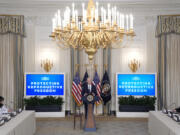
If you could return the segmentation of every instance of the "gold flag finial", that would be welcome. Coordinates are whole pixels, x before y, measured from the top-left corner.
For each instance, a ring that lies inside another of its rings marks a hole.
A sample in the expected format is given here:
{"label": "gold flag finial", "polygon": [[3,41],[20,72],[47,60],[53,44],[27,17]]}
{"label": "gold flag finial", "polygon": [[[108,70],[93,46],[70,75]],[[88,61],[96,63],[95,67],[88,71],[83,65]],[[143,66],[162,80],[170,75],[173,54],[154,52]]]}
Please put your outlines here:
{"label": "gold flag finial", "polygon": [[79,68],[80,65],[79,64],[75,64],[75,72],[77,72]]}
{"label": "gold flag finial", "polygon": [[107,70],[108,66],[108,64],[104,64],[105,70]]}
{"label": "gold flag finial", "polygon": [[96,64],[94,64],[95,71],[97,71],[97,69],[98,65]]}

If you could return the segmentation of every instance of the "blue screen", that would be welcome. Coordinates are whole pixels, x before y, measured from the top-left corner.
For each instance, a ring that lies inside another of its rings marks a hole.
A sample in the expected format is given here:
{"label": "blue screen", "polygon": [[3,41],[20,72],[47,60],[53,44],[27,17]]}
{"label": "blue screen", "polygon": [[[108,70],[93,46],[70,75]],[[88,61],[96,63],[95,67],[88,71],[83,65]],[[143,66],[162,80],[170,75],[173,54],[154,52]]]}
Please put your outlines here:
{"label": "blue screen", "polygon": [[64,74],[26,74],[26,96],[46,96],[64,95]]}
{"label": "blue screen", "polygon": [[155,74],[118,74],[117,77],[117,94],[120,95],[126,95],[143,96],[155,96],[155,88],[156,90],[155,83]]}

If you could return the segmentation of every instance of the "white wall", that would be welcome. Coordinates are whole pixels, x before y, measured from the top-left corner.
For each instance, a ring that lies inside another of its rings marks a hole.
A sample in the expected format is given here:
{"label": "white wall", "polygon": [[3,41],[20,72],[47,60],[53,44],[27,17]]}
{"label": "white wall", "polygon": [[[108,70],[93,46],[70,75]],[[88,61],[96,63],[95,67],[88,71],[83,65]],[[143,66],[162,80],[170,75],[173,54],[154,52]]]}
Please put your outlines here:
{"label": "white wall", "polygon": [[131,71],[128,65],[131,59],[135,58],[135,59],[139,60],[140,64],[140,68],[137,71],[137,73],[148,72],[154,72],[158,71],[156,69],[156,48],[157,44],[156,43],[155,32],[156,20],[156,16],[137,16],[139,15],[135,16],[135,31],[136,35],[133,40],[134,41],[129,42],[122,48],[116,49],[112,49],[112,60],[111,64],[112,82],[112,90],[114,90],[113,95],[112,103],[113,101],[113,103],[111,107],[112,110],[115,110],[115,105],[116,101],[115,97],[116,85],[115,81],[117,72],[130,73]]}
{"label": "white wall", "polygon": [[51,17],[40,17],[41,19],[40,18],[39,20],[37,16],[25,16],[25,28],[26,32],[25,45],[25,72],[45,72],[43,68],[41,66],[41,61],[45,59],[50,59],[53,63],[53,67],[50,72],[64,72],[66,75],[66,110],[70,110],[70,80],[71,82],[70,76],[71,78],[70,71],[71,71],[70,66],[70,50],[68,49],[63,49],[59,48],[58,44],[52,40],[49,36],[51,33],[51,26],[48,22],[50,21]]}

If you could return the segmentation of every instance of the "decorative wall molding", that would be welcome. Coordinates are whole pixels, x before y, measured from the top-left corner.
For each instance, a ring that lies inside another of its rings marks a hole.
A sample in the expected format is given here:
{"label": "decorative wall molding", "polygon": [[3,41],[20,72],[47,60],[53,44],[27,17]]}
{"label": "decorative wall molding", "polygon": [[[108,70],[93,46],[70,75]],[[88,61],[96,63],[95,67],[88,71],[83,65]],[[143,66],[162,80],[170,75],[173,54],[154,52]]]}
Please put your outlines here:
{"label": "decorative wall molding", "polygon": [[50,27],[52,25],[52,21],[51,20],[53,16],[25,16],[25,24],[33,24],[37,26],[46,26]]}
{"label": "decorative wall molding", "polygon": [[[38,0],[34,1],[30,0],[16,0],[12,1],[8,0],[1,0],[0,3],[0,13],[18,14],[22,14],[22,13],[26,16],[53,16],[56,10],[59,9],[65,9],[66,6],[71,6],[72,2],[76,2],[76,7],[77,9],[81,9],[81,2],[84,0],[65,0],[67,1],[59,0]],[[165,14],[175,14],[180,12],[180,3],[178,0],[176,1],[160,0],[112,0],[114,1],[106,0],[98,0],[100,4],[100,6],[102,6],[106,7],[108,2],[112,5],[116,5],[120,12],[128,13],[130,12],[136,15],[144,15],[148,16],[155,15],[155,16]]]}
{"label": "decorative wall molding", "polygon": [[155,16],[146,16],[145,18],[145,22],[146,24],[153,23],[153,24],[157,22],[157,17]]}
{"label": "decorative wall molding", "polygon": [[25,16],[24,20],[25,22],[25,24],[35,24],[36,22],[37,16]]}
{"label": "decorative wall molding", "polygon": [[[84,0],[65,0],[67,1],[61,0],[26,0],[1,0],[0,4],[5,7],[13,7],[17,5],[19,7],[38,7],[46,8],[47,7],[55,7],[59,6],[63,7],[63,6],[68,4],[71,5],[72,3],[73,2],[80,5],[80,6],[82,5],[78,4],[84,2]],[[121,7],[154,7],[174,7],[174,8],[179,6],[180,4],[179,0],[175,0],[171,1],[167,0],[98,0],[98,2],[102,5],[107,3],[111,3],[113,6],[113,4],[118,6],[118,7],[122,6]],[[87,0],[86,3],[88,2]]]}

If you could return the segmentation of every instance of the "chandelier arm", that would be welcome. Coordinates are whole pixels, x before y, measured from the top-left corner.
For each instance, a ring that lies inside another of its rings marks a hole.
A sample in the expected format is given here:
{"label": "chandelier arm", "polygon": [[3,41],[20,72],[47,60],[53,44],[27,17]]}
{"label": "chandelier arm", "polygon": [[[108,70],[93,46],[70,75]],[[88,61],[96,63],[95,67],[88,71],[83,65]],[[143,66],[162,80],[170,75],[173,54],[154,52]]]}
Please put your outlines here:
{"label": "chandelier arm", "polygon": [[80,45],[80,41],[82,36],[82,32],[79,32],[78,34],[77,43],[79,47]]}
{"label": "chandelier arm", "polygon": [[75,44],[78,49],[79,43],[79,34],[78,32],[76,36],[75,43]]}
{"label": "chandelier arm", "polygon": [[[50,36],[53,40],[58,41],[58,45],[62,48],[69,48],[69,47],[81,49],[85,49],[85,51],[88,55],[89,60],[92,60],[98,48],[102,47],[103,48],[110,47],[112,48],[117,46],[122,47],[123,36],[129,36],[130,38],[135,36],[135,34],[133,30],[133,17],[130,13],[130,15],[125,15],[116,10],[116,7],[112,7],[112,13],[108,11],[111,10],[109,6],[107,10],[102,7],[101,11],[101,16],[99,16],[98,6],[93,4],[93,0],[89,0],[88,6],[86,10],[83,7],[82,17],[78,16],[78,12],[74,8],[74,4],[72,4],[72,10],[68,7],[67,6],[64,12],[64,17],[65,18],[61,19],[61,13],[59,9],[54,18],[52,19],[53,25],[53,31],[51,35]],[[127,28],[126,30],[123,28]],[[107,17],[106,15],[107,12]],[[118,45],[121,44],[120,46]]]}

